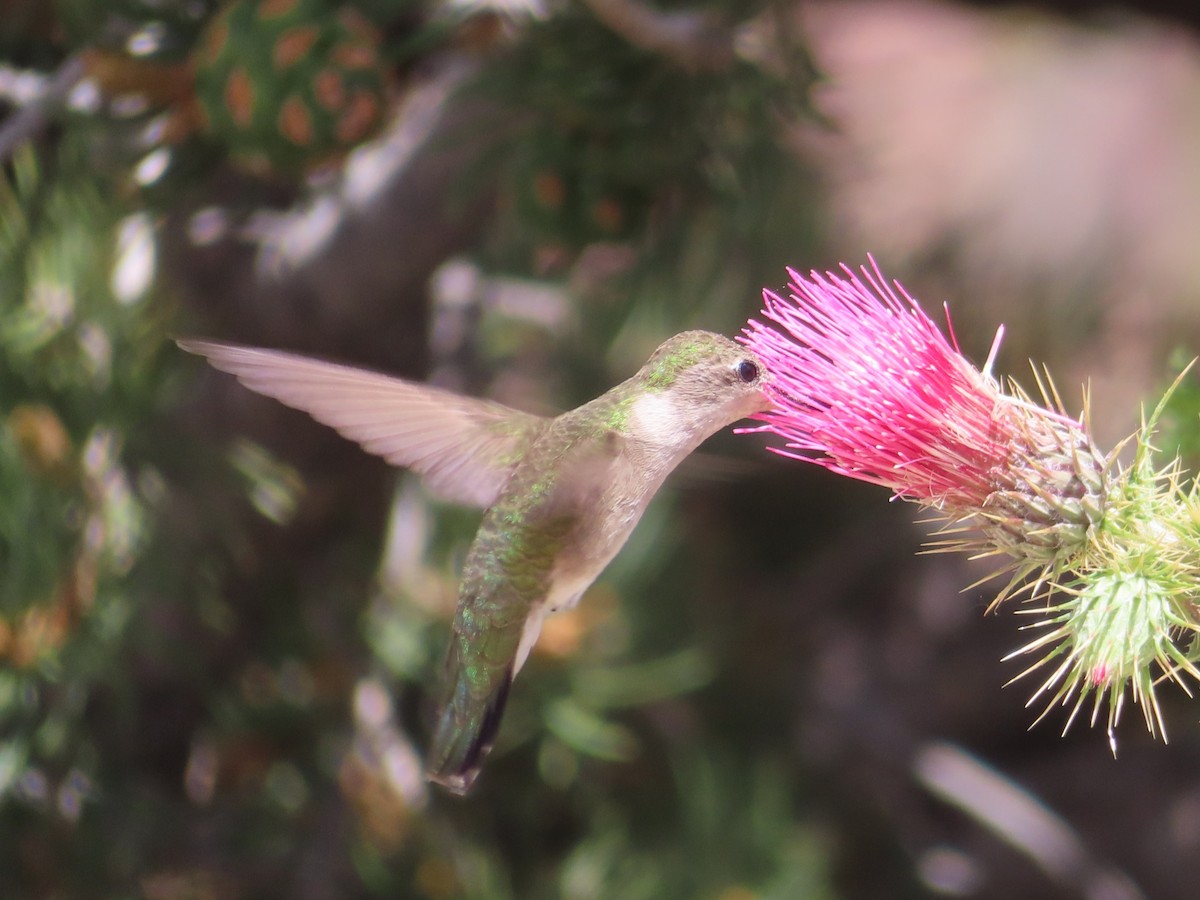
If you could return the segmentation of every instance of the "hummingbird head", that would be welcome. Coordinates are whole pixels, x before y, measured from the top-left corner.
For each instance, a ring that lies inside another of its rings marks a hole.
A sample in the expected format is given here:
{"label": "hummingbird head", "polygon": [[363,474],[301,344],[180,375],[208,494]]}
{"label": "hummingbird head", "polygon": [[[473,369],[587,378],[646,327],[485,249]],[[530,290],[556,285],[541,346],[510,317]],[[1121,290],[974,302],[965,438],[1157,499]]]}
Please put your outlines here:
{"label": "hummingbird head", "polygon": [[687,331],[670,338],[657,349],[633,379],[642,388],[632,416],[638,433],[652,442],[692,447],[721,428],[769,407],[770,403],[763,389],[768,375],[759,360],[748,349],[721,335],[705,331]]}

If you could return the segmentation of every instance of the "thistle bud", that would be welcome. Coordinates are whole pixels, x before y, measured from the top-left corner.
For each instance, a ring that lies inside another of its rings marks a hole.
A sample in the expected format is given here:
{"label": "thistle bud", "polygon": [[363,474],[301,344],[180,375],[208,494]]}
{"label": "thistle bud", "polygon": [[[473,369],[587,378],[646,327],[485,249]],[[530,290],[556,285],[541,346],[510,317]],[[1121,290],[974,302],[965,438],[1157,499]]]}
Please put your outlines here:
{"label": "thistle bud", "polygon": [[996,488],[975,512],[985,539],[1006,555],[1042,565],[1065,560],[1084,548],[1090,531],[1103,520],[1107,494],[1107,463],[1081,426],[1038,407],[1008,398],[1007,408],[996,415],[1010,421],[1006,432],[1013,435],[1010,457],[995,472]]}

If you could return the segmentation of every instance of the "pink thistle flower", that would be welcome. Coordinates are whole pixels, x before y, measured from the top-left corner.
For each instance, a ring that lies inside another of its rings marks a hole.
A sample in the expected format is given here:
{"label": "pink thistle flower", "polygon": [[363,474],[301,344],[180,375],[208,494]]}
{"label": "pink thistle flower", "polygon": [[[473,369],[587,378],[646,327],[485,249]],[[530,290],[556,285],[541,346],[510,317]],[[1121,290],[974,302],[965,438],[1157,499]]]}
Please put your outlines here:
{"label": "pink thistle flower", "polygon": [[767,389],[774,407],[756,417],[765,424],[751,430],[775,433],[787,441],[776,453],[820,464],[834,472],[888,487],[897,497],[918,502],[954,523],[974,517],[989,537],[988,547],[972,542],[971,547],[1041,564],[1082,543],[1087,531],[1103,515],[1106,464],[1080,422],[1032,403],[1017,388],[1006,394],[988,372],[976,369],[962,354],[951,331],[949,340],[898,282],[887,283],[873,261],[858,274],[843,265],[843,274],[814,272],[807,278],[789,269],[792,280],[790,300],[765,290],[763,316],[777,327],[751,320],[742,338],[773,376]]}
{"label": "pink thistle flower", "polygon": [[898,496],[952,509],[980,507],[992,489],[992,472],[1001,466],[1009,453],[995,413],[1003,398],[987,377],[972,367],[899,284],[893,291],[875,269],[862,271],[870,287],[846,267],[847,278],[813,271],[809,280],[792,270],[792,303],[766,290],[764,316],[782,327],[783,333],[756,321],[750,322],[743,342],[755,350],[773,376],[768,390],[775,401],[774,408],[758,417],[767,424],[757,430],[773,432],[787,439],[786,449],[772,448],[783,455],[816,462],[837,473],[889,487]]}

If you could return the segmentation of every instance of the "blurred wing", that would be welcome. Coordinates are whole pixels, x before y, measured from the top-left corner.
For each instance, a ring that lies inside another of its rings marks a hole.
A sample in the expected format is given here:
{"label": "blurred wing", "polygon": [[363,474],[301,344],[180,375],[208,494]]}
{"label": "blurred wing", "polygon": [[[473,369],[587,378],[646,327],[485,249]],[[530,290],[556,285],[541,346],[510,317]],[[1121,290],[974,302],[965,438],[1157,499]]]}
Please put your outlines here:
{"label": "blurred wing", "polygon": [[460,396],[451,392],[352,367],[322,361],[284,352],[196,340],[179,340],[178,345],[185,351],[205,357],[215,368],[233,375],[248,388],[306,413],[394,465],[407,467],[423,476],[431,489],[448,500],[483,507],[493,505],[518,458],[549,423],[549,419],[517,411],[497,403]]}

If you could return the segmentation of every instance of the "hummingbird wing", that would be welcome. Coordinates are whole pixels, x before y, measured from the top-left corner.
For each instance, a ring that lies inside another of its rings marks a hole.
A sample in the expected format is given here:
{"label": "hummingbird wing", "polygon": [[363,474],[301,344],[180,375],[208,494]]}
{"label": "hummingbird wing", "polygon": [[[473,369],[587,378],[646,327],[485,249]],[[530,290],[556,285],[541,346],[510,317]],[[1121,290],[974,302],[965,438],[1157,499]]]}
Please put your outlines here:
{"label": "hummingbird wing", "polygon": [[523,452],[548,425],[550,419],[517,411],[501,404],[463,396],[431,386],[413,383],[383,374],[279,351],[198,340],[179,340],[178,345],[187,352],[205,357],[213,367],[233,375],[246,387],[306,413],[394,465],[406,467],[423,476],[429,488],[448,500],[481,507],[492,506]]}

